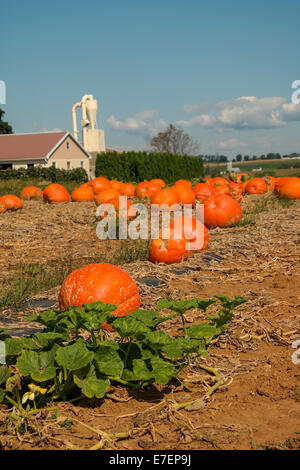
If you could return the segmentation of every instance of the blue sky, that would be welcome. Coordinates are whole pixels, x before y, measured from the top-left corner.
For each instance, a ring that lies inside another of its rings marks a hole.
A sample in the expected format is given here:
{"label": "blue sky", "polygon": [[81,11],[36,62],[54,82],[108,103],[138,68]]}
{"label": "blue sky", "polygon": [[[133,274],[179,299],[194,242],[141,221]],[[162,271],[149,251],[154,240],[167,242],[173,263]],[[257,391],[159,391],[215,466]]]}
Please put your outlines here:
{"label": "blue sky", "polygon": [[105,129],[106,146],[121,149],[148,149],[151,137],[170,123],[179,125],[200,143],[200,153],[223,153],[232,157],[238,153],[256,155],[276,151],[283,153],[300,152],[300,105],[291,105],[292,82],[300,79],[299,0],[210,0],[124,0],[56,1],[17,0],[2,3],[0,13],[2,44],[0,59],[0,79],[5,81],[7,89],[6,105],[1,105],[15,132],[27,132],[60,129],[72,131],[71,108],[85,93],[92,94],[99,100],[98,124]]}

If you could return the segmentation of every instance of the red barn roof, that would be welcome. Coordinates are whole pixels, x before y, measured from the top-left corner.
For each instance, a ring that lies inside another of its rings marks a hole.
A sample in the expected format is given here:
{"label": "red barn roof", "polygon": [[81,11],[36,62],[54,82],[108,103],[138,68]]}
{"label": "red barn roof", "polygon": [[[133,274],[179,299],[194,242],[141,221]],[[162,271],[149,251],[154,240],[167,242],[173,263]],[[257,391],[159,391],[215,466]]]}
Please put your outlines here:
{"label": "red barn roof", "polygon": [[62,131],[60,132],[49,132],[25,134],[10,134],[0,135],[0,161],[31,160],[48,159],[64,140],[69,136],[81,149],[91,159],[90,155],[79,142],[75,140],[71,133],[67,131]]}
{"label": "red barn roof", "polygon": [[8,160],[41,159],[46,157],[65,137],[69,133],[65,132],[34,133],[30,134],[10,134],[0,135],[0,160]]}

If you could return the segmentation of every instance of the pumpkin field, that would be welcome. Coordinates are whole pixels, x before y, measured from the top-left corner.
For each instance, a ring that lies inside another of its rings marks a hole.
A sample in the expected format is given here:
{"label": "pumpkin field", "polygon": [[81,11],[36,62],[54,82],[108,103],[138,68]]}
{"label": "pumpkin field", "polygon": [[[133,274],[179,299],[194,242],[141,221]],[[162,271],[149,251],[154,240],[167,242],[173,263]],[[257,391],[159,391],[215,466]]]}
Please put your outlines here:
{"label": "pumpkin field", "polygon": [[[0,449],[46,450],[174,450],[237,450],[300,449],[300,229],[300,177],[252,177],[244,173],[190,181],[178,179],[172,186],[159,179],[132,184],[108,179],[101,176],[68,191],[63,184],[52,183],[43,188],[25,185],[18,194],[4,194],[0,198]],[[128,197],[124,216],[128,223],[136,219],[135,203],[164,205],[164,212],[176,206],[204,204],[204,225],[195,217],[182,217],[179,235],[175,219],[171,218],[169,239],[165,239],[162,233],[155,239],[98,239],[96,230],[99,221],[109,220],[106,203],[121,215],[119,196]],[[204,242],[191,251],[188,243],[202,229]],[[191,237],[187,237],[185,226],[190,226]],[[100,216],[96,211],[100,206],[104,208]]]}

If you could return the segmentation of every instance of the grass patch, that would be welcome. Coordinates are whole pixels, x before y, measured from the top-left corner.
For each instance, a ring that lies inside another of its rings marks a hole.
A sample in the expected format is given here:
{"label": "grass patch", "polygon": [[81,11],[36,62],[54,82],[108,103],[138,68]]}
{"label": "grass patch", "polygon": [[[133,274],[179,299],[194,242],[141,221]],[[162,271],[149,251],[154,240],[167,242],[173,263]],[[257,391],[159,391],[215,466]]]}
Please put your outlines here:
{"label": "grass patch", "polygon": [[148,259],[149,240],[120,240],[118,249],[114,250],[110,256],[102,255],[98,257],[94,257],[81,259],[65,259],[53,262],[45,265],[39,264],[22,264],[18,266],[10,266],[9,269],[12,274],[6,279],[2,281],[0,295],[0,308],[9,307],[16,307],[30,300],[34,296],[40,293],[61,285],[65,278],[73,271],[88,264],[95,263],[108,262],[115,265],[119,265],[136,261]]}
{"label": "grass patch", "polygon": [[29,300],[35,295],[39,293],[61,285],[65,278],[74,270],[87,264],[94,262],[100,262],[104,260],[91,258],[91,260],[61,260],[54,263],[46,265],[32,264],[23,264],[13,269],[14,275],[2,282],[0,298],[0,308],[6,307],[17,306]]}
{"label": "grass patch", "polygon": [[241,220],[234,226],[239,227],[246,227],[255,225],[257,222],[260,214],[271,211],[275,210],[288,208],[294,205],[296,201],[285,198],[279,198],[271,193],[267,193],[261,196],[255,197],[245,197],[243,205],[243,216]]}
{"label": "grass patch", "polygon": [[120,249],[113,254],[109,261],[111,263],[116,265],[121,264],[133,262],[140,260],[144,260],[148,259],[148,255],[150,240],[144,240],[138,239],[140,240],[123,240],[119,243],[121,243]]}
{"label": "grass patch", "polygon": [[[35,186],[39,187],[43,190],[47,186],[53,182],[46,180],[38,178],[32,178],[30,179],[16,179],[0,180],[0,197],[7,194],[11,194],[15,195],[19,197],[22,189],[27,186]],[[70,193],[81,184],[74,181],[69,181],[61,183]]]}

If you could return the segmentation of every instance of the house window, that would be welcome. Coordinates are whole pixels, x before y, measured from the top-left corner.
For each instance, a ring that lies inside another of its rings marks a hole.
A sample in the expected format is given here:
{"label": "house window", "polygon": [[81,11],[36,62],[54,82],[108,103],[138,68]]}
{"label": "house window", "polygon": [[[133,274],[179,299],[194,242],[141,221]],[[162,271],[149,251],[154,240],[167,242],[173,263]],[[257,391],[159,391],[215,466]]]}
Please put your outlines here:
{"label": "house window", "polygon": [[53,161],[52,163],[52,167],[56,168],[56,161]]}
{"label": "house window", "polygon": [[11,169],[13,168],[13,165],[11,164],[0,164],[0,170]]}
{"label": "house window", "polygon": [[67,161],[67,170],[71,170],[71,161]]}
{"label": "house window", "polygon": [[84,168],[84,161],[80,161],[80,164],[81,168]]}
{"label": "house window", "polygon": [[34,164],[32,163],[28,163],[27,165],[27,169],[28,168],[34,167]]}
{"label": "house window", "polygon": [[70,145],[70,143],[68,142],[66,142],[66,147],[69,151]]}

